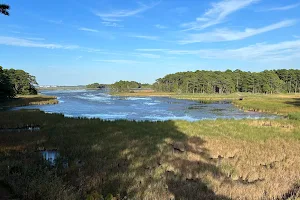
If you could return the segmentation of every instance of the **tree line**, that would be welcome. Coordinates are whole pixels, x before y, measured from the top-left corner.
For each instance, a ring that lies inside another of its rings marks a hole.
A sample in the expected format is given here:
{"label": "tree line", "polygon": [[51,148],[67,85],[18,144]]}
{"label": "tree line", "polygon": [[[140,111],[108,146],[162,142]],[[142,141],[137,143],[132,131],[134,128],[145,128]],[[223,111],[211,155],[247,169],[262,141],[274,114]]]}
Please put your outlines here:
{"label": "tree line", "polygon": [[153,86],[156,91],[184,93],[228,93],[241,92],[262,93],[285,93],[300,92],[300,70],[292,69],[280,69],[278,70],[267,70],[260,72],[247,72],[239,70],[231,71],[232,70],[220,71],[212,71],[198,70],[194,72],[180,72],[173,74],[166,75],[165,77],[157,79]]}
{"label": "tree line", "polygon": [[146,89],[152,88],[152,85],[150,84],[145,83],[141,83],[134,81],[126,81],[120,80],[108,86],[112,92],[128,92],[132,91],[132,89]]}
{"label": "tree line", "polygon": [[2,100],[12,98],[16,96],[17,95],[32,95],[37,94],[37,91],[35,87],[37,84],[35,77],[26,72],[22,70],[8,69],[3,69],[1,65],[0,68],[0,100]]}
{"label": "tree line", "polygon": [[86,85],[86,88],[89,89],[103,89],[107,86],[104,84],[97,83],[94,83]]}

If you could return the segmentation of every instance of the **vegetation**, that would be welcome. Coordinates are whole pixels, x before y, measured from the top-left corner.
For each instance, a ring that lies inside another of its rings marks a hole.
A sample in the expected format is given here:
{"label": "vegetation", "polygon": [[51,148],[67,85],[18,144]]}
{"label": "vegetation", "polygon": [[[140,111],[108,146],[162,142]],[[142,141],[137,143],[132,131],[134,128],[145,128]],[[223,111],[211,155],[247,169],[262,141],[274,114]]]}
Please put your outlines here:
{"label": "vegetation", "polygon": [[225,72],[215,71],[205,71],[185,72],[181,72],[167,75],[163,78],[157,79],[153,86],[156,91],[183,93],[217,93],[221,94],[226,93],[243,92],[260,93],[264,93],[268,94],[284,92],[285,93],[300,92],[300,70],[289,69],[291,70],[282,69],[280,70],[273,70],[269,71],[267,70],[258,73],[254,72],[244,72],[240,70],[230,71],[232,70],[226,70]]}
{"label": "vegetation", "polygon": [[22,95],[36,95],[37,93],[37,91],[34,85],[38,85],[37,84],[35,77],[26,72],[22,70],[9,69],[4,69],[4,74],[5,72],[8,76],[15,92],[15,94]]}
{"label": "vegetation", "polygon": [[111,91],[114,92],[128,92],[131,90],[129,89],[136,88],[141,88],[142,84],[135,81],[121,81],[123,80],[116,82],[110,86]]}
{"label": "vegetation", "polygon": [[[103,197],[119,199],[126,197],[130,199],[273,199],[289,198],[299,190],[297,184],[300,179],[300,141],[300,121],[284,119],[268,120],[225,120],[189,122],[183,121],[151,122],[117,121],[104,121],[97,119],[82,119],[66,118],[58,114],[48,114],[38,111],[24,111],[0,112],[0,164],[0,181],[4,185],[8,185],[15,198],[34,199],[95,199]],[[55,167],[43,162],[37,149],[58,149],[60,156]],[[11,132],[6,129],[23,127],[29,124],[39,126],[41,131],[35,132],[21,131]]]}
{"label": "vegetation", "polygon": [[5,15],[9,16],[9,12],[8,11],[10,8],[10,6],[6,4],[0,4],[0,13]]}
{"label": "vegetation", "polygon": [[13,86],[9,77],[2,68],[0,65],[0,100],[7,99],[11,98],[15,96],[15,90],[14,92]]}
{"label": "vegetation", "polygon": [[57,104],[58,102],[57,98],[53,96],[39,95],[18,95],[16,98],[4,101],[0,103],[0,110],[3,109],[12,107],[16,107],[32,105],[42,105],[53,104]]}
{"label": "vegetation", "polygon": [[98,89],[105,88],[105,85],[97,83],[92,83],[94,84],[89,84],[85,87],[88,89]]}
{"label": "vegetation", "polygon": [[[143,93],[130,93],[130,89],[144,87],[139,82],[119,81],[114,84],[111,89],[124,95],[136,96],[167,96],[175,98],[210,101],[229,99],[241,109],[277,113],[289,118],[249,120],[205,120],[196,122],[178,121],[154,122],[139,122],[122,120],[108,121],[97,119],[67,118],[59,114],[49,114],[36,110],[4,111],[0,112],[0,194],[5,188],[12,198],[31,199],[149,199],[286,199],[293,199],[300,196],[299,182],[300,178],[300,94],[273,94],[279,92],[298,92],[298,83],[291,79],[285,80],[280,76],[272,77],[268,94],[259,94],[265,87],[256,87],[255,91],[250,89],[244,92],[228,91],[221,87],[222,92],[215,90],[201,92],[191,86],[186,93],[179,89],[185,85],[171,83],[153,86],[161,88],[163,92]],[[16,100],[7,102],[7,106],[56,101],[55,97],[19,96]],[[59,155],[54,166],[42,159],[40,150],[55,150]],[[2,69],[1,78],[2,82],[13,79]],[[242,77],[236,85],[239,91],[244,87]],[[23,128],[28,126],[39,127],[38,131],[32,131]],[[267,71],[271,74],[281,73]],[[0,85],[3,89],[5,84]]]}
{"label": "vegetation", "polygon": [[5,100],[11,98],[12,98],[16,95],[36,95],[37,91],[34,85],[38,84],[37,83],[35,77],[30,75],[30,74],[22,70],[9,69],[3,69],[0,65],[0,100]]}

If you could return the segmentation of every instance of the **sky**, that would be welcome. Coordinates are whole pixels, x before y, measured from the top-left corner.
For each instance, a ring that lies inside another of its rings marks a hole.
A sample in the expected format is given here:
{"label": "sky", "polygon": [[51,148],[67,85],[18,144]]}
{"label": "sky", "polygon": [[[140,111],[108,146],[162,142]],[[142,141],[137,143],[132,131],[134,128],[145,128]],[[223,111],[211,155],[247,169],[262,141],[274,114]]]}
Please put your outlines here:
{"label": "sky", "polygon": [[259,71],[282,68],[291,69],[300,69],[300,0],[76,0],[56,0],[48,1],[34,0],[28,1],[0,0],[0,4],[5,3],[11,5],[10,16],[0,15],[0,65],[6,68],[22,69],[35,76],[40,85],[81,85],[95,82],[104,83],[112,83],[119,80],[133,80],[145,83],[151,83],[167,74],[181,71],[238,69],[246,71]]}

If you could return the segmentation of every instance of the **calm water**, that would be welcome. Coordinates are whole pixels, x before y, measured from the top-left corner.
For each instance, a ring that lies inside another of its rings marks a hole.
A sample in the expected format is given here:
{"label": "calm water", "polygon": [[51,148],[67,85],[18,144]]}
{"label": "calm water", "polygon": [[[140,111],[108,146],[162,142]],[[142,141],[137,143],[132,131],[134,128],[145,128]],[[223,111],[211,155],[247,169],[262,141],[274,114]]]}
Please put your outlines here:
{"label": "calm water", "polygon": [[41,91],[42,94],[58,96],[59,104],[53,105],[42,105],[21,107],[16,109],[39,109],[51,113],[61,113],[68,117],[76,117],[99,118],[109,120],[123,119],[132,120],[149,120],[153,121],[176,120],[183,120],[194,121],[206,119],[227,118],[234,118],[238,119],[245,118],[261,118],[265,117],[272,118],[275,116],[260,113],[250,112],[244,112],[236,108],[231,104],[227,102],[219,102],[208,104],[195,101],[185,100],[180,100],[162,97],[121,97],[111,96],[98,90],[97,91],[89,90],[76,90],[72,91]]}

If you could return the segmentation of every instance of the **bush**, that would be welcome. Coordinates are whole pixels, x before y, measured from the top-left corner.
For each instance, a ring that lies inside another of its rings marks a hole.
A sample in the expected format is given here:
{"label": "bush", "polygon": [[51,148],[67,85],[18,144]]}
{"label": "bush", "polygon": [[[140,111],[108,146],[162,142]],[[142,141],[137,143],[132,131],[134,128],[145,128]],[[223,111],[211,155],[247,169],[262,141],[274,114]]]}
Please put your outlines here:
{"label": "bush", "polygon": [[297,113],[290,113],[288,114],[288,118],[294,120],[300,120],[300,112],[295,112]]}

